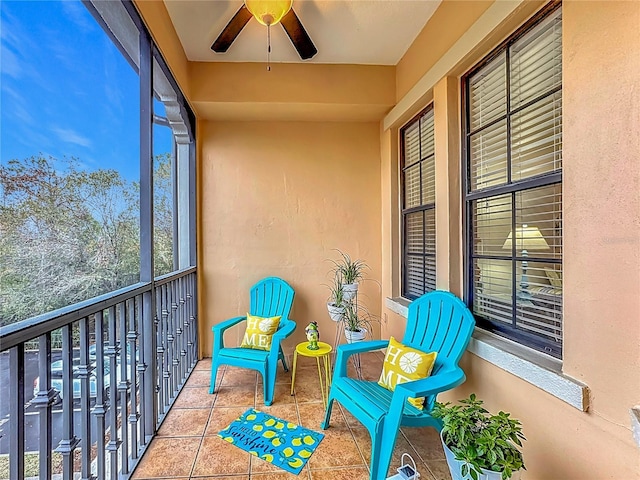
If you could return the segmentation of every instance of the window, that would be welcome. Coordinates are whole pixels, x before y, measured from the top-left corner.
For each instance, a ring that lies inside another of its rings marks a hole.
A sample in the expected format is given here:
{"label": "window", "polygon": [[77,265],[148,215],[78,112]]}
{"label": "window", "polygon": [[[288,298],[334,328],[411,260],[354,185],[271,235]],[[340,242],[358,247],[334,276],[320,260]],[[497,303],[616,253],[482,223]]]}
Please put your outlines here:
{"label": "window", "polygon": [[465,193],[467,254],[466,296],[480,326],[531,347],[557,357],[562,355],[562,59],[561,10],[556,3],[544,10],[473,69],[463,78],[465,115],[464,135],[466,179]]}
{"label": "window", "polygon": [[430,106],[401,130],[402,151],[401,160],[403,196],[402,201],[403,239],[402,296],[412,299],[435,289],[436,275],[435,183],[434,111]]}
{"label": "window", "polygon": [[[195,180],[193,114],[159,53],[130,2],[55,1],[51,2],[3,2],[0,13],[4,31],[1,44],[0,91],[2,102],[0,144],[0,327],[83,301],[140,282],[144,266],[153,263],[159,276],[194,264]],[[154,192],[154,218],[150,222],[142,198],[147,190]],[[152,97],[154,118],[153,127],[146,125],[145,116]],[[153,248],[142,243],[150,229],[155,240]],[[155,169],[151,179],[142,174],[151,161]]]}

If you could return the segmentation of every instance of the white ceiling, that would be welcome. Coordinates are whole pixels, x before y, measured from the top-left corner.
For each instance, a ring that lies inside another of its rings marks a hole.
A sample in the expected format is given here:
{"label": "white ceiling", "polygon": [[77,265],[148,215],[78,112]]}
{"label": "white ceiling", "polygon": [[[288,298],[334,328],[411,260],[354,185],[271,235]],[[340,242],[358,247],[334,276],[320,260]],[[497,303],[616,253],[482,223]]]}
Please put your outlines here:
{"label": "white ceiling", "polygon": [[[318,54],[306,62],[319,63],[396,65],[438,6],[442,0],[294,0],[293,7],[318,50]],[[165,4],[188,59],[192,61],[231,62],[267,62],[267,28],[252,18],[225,54],[217,54],[210,49],[211,45],[243,3],[242,0],[164,0]],[[281,26],[276,24],[271,31],[271,62],[302,62]]]}

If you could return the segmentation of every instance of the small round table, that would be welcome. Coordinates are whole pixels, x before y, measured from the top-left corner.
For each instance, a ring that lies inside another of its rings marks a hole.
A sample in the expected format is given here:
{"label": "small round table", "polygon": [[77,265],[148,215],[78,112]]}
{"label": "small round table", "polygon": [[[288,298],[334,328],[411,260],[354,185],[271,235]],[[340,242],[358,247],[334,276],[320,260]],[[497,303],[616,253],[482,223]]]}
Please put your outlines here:
{"label": "small round table", "polygon": [[[291,395],[294,395],[294,389],[298,354],[308,357],[316,358],[323,404],[326,408],[329,390],[331,369],[330,355],[332,348],[329,344],[318,341],[318,350],[312,350],[308,349],[309,341],[298,344],[294,352],[293,361]],[[324,370],[324,381],[320,362],[320,358],[323,358]]]}

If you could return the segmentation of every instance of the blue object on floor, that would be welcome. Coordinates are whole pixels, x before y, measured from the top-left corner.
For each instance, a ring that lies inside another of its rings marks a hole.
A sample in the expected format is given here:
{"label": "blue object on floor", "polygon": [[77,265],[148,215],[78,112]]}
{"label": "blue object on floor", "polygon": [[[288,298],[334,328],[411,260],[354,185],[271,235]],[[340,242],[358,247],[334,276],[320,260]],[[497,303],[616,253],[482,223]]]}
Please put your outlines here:
{"label": "blue object on floor", "polygon": [[240,316],[222,322],[212,327],[213,335],[213,346],[210,385],[209,393],[214,393],[218,367],[223,364],[256,370],[261,373],[263,380],[265,405],[269,406],[273,402],[278,360],[282,362],[284,370],[288,371],[281,345],[281,341],[290,335],[296,329],[296,323],[289,318],[294,296],[294,289],[282,279],[275,277],[268,277],[255,284],[250,290],[250,305],[249,314],[262,317],[282,316],[278,328],[272,339],[272,343],[269,351],[238,347],[224,347],[224,334],[225,330],[246,320],[246,316]]}
{"label": "blue object on floor", "polygon": [[224,440],[262,459],[291,473],[298,474],[304,466],[324,437],[322,433],[316,432],[279,418],[250,408],[227,427],[219,432],[218,436]]}
{"label": "blue object on floor", "polygon": [[[321,426],[325,430],[329,425],[333,401],[337,400],[368,429],[372,442],[372,451],[370,469],[370,480],[381,480],[386,479],[399,427],[416,427],[431,426],[440,431],[443,423],[430,415],[438,393],[451,389],[463,383],[465,376],[458,364],[468,344],[476,322],[471,313],[462,301],[453,294],[443,291],[434,291],[420,297],[409,305],[406,331],[401,343],[425,352],[439,352],[431,375],[424,379],[398,384],[392,392],[378,385],[377,381],[367,381],[347,377],[348,360],[351,355],[387,348],[388,341],[368,341],[338,346],[333,379],[324,420]],[[407,398],[426,397],[423,411],[408,403]]]}

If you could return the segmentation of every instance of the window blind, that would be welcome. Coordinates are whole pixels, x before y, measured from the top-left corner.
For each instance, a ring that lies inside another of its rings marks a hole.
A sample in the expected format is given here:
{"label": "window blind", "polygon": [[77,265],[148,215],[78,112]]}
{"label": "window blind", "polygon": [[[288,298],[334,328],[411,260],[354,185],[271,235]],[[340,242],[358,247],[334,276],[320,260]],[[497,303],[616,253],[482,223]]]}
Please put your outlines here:
{"label": "window blind", "polygon": [[562,42],[561,13],[559,9],[555,13],[545,19],[525,35],[511,45],[509,49],[510,55],[510,95],[511,109],[514,110],[539,96],[560,86],[562,81]]}
{"label": "window blind", "polygon": [[[472,202],[473,256],[475,312],[494,321],[541,337],[553,343],[562,343],[562,192],[561,183],[490,197]],[[515,218],[516,225],[538,230],[542,239],[527,249],[528,241],[526,235],[516,240],[514,253],[514,242],[508,241]]]}
{"label": "window blind", "polygon": [[435,239],[436,234],[435,215],[435,155],[434,114],[431,108],[416,116],[401,132],[403,149],[402,155],[403,215],[403,265],[402,269],[403,283],[402,294],[409,298],[416,298],[424,293],[435,289],[435,258],[436,254]]}
{"label": "window blind", "polygon": [[506,115],[506,53],[502,52],[469,80],[470,103],[469,114],[471,131],[476,131],[481,125],[486,125],[497,118]]}

